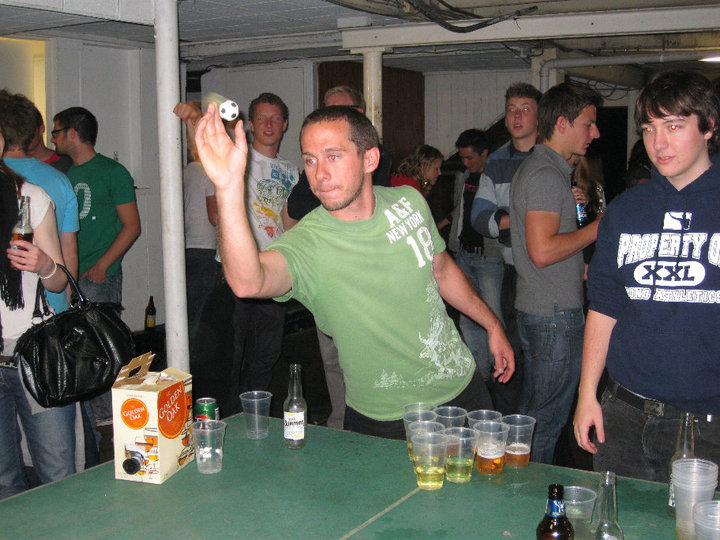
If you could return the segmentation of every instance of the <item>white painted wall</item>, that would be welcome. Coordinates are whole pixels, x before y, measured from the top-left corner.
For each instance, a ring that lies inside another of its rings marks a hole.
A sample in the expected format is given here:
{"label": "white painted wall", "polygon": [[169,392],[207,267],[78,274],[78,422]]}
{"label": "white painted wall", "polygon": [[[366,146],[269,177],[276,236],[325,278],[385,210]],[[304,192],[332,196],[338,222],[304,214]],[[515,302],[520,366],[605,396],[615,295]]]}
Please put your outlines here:
{"label": "white painted wall", "polygon": [[[202,76],[202,92],[215,92],[237,102],[243,119],[247,119],[249,103],[262,92],[272,92],[279,96],[289,108],[289,126],[280,147],[279,154],[301,168],[299,133],[304,117],[315,109],[315,71],[313,62],[288,62],[265,67],[259,66],[230,69],[215,69]],[[246,124],[246,132],[250,129]]]}
{"label": "white painted wall", "polygon": [[50,126],[54,113],[71,106],[83,106],[95,114],[100,125],[96,150],[110,157],[116,157],[129,170],[135,181],[137,201],[142,227],[142,234],[126,255],[123,262],[123,318],[132,329],[142,329],[145,308],[149,296],[154,295],[160,323],[164,321],[164,299],[162,273],[162,244],[160,226],[160,205],[154,51],[150,48],[123,48],[85,43],[78,40],[60,39],[47,43],[48,114]]}
{"label": "white painted wall", "polygon": [[501,117],[504,113],[504,96],[506,88],[516,82],[532,83],[532,74],[529,68],[522,71],[487,71],[426,73],[425,78],[425,143],[439,149],[444,155],[448,156],[455,152],[454,142],[462,131],[472,128],[485,129]]}

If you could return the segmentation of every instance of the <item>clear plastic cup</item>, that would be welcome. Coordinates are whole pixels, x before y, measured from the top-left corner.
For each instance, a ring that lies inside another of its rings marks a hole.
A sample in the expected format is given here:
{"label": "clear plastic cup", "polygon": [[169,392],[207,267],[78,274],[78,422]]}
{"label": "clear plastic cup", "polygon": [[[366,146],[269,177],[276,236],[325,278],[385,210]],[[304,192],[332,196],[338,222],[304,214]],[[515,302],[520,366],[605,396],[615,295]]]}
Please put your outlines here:
{"label": "clear plastic cup", "polygon": [[696,504],[693,509],[693,521],[694,521],[697,540],[720,540],[720,501],[704,501]]}
{"label": "clear plastic cup", "polygon": [[417,433],[424,432],[442,432],[446,427],[442,424],[433,420],[422,420],[420,421],[412,422],[405,428],[408,446],[408,453],[410,461],[413,462],[413,455],[412,436]]}
{"label": "clear plastic cup", "polygon": [[443,433],[437,432],[423,432],[412,435],[412,440],[414,455],[414,469],[417,479],[418,487],[427,490],[436,490],[441,488],[443,484],[445,475],[445,465],[447,442],[447,438]]}
{"label": "clear plastic cup", "polygon": [[589,488],[578,486],[566,486],[564,489],[564,501],[566,516],[571,522],[575,530],[576,538],[581,538],[580,532],[587,536],[590,532],[594,506],[597,496],[596,492]]}
{"label": "clear plastic cup", "polygon": [[472,427],[474,423],[485,420],[488,421],[501,421],[502,414],[498,411],[486,409],[481,409],[468,412],[467,414],[468,426]]}
{"label": "clear plastic cup", "polygon": [[527,466],[529,464],[533,433],[536,420],[530,416],[515,414],[502,417],[502,422],[509,426],[508,439],[507,438],[505,461],[507,467],[518,468]]}
{"label": "clear plastic cup", "polygon": [[220,472],[222,470],[223,448],[223,441],[226,427],[226,423],[222,421],[212,420],[200,420],[193,423],[191,427],[192,438],[195,448],[195,459],[199,472],[203,474],[211,474]]}
{"label": "clear plastic cup", "polygon": [[676,531],[679,538],[695,538],[695,527],[693,519],[693,509],[696,504],[712,500],[717,483],[718,473],[718,465],[710,461],[694,458],[676,460],[672,465],[672,478],[676,512]]}
{"label": "clear plastic cup", "polygon": [[476,433],[473,429],[464,427],[450,427],[441,432],[448,437],[447,444],[445,467],[446,480],[457,483],[465,483],[471,480],[474,459],[475,437]]}
{"label": "clear plastic cup", "polygon": [[432,410],[438,415],[436,421],[440,422],[448,428],[453,427],[464,427],[466,419],[467,412],[464,408],[452,406],[441,406]]}
{"label": "clear plastic cup", "polygon": [[501,474],[503,470],[506,443],[508,435],[509,425],[496,421],[481,421],[475,423],[472,427],[476,433],[476,460],[478,472],[482,475],[489,476],[496,476]]}
{"label": "clear plastic cup", "polygon": [[265,391],[249,391],[241,394],[240,397],[243,413],[246,421],[246,437],[252,439],[263,439],[267,437],[269,432],[269,412],[272,393]]}

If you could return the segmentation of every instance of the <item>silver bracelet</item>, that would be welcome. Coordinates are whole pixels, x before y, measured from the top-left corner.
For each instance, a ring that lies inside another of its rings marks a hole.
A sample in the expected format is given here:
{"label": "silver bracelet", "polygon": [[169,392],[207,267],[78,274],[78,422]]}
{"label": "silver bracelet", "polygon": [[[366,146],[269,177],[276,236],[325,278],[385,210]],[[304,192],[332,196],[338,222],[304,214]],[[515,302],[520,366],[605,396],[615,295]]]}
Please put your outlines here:
{"label": "silver bracelet", "polygon": [[54,266],[54,267],[50,274],[46,276],[41,276],[38,272],[38,277],[42,280],[44,280],[49,279],[53,277],[57,271],[58,267],[57,263],[53,260]]}

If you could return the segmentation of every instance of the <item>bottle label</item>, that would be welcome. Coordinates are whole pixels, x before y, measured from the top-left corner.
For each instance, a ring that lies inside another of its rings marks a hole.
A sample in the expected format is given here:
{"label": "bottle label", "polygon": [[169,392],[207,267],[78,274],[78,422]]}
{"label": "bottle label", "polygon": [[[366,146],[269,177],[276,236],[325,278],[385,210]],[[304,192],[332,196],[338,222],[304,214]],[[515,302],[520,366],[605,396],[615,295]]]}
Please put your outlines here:
{"label": "bottle label", "polygon": [[557,500],[549,499],[547,502],[546,515],[552,518],[562,517],[565,516],[564,501],[562,500]]}
{"label": "bottle label", "polygon": [[305,412],[297,412],[293,413],[289,412],[284,412],[284,438],[291,440],[303,440],[305,437]]}

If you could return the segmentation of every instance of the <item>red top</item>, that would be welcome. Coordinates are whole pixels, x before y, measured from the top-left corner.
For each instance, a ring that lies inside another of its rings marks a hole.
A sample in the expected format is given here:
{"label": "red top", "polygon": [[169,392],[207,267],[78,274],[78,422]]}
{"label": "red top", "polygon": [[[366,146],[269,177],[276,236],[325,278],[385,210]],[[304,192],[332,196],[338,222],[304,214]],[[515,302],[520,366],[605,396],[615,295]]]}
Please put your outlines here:
{"label": "red top", "polygon": [[422,194],[422,191],[417,181],[410,177],[406,175],[402,174],[395,174],[391,176],[391,186],[396,187],[404,185],[408,185],[414,188]]}

